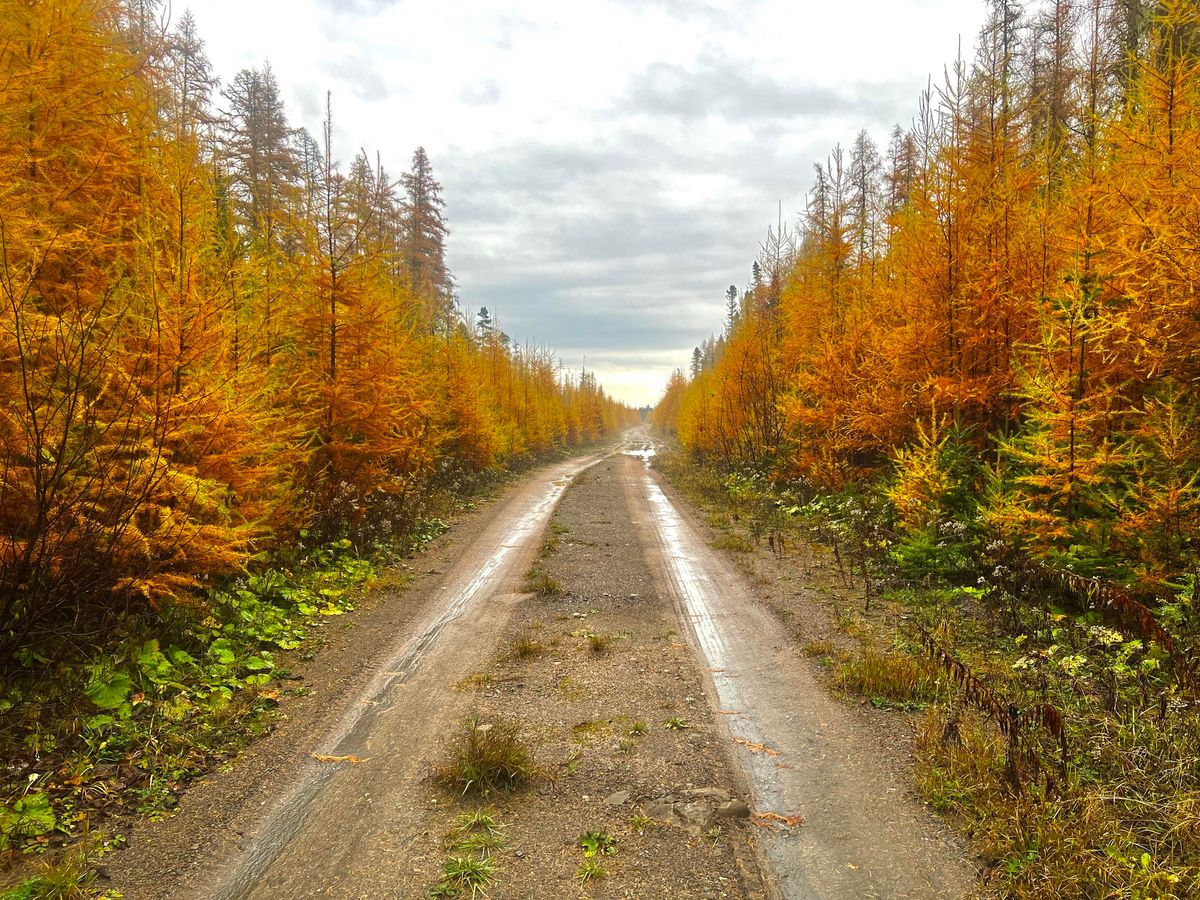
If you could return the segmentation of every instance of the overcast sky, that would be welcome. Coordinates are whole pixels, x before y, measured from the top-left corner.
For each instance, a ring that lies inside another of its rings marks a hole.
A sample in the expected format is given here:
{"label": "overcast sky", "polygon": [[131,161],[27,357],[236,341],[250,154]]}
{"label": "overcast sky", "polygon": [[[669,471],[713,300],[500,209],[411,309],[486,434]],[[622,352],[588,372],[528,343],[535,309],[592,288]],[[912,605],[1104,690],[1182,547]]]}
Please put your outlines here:
{"label": "overcast sky", "polygon": [[814,165],[866,127],[883,149],[893,123],[909,124],[927,79],[955,57],[960,36],[967,56],[985,14],[981,0],[407,0],[195,0],[190,6],[217,72],[227,83],[240,68],[272,63],[292,121],[319,135],[326,89],[333,91],[336,149],[344,164],[361,148],[380,153],[393,176],[407,168],[413,148],[424,145],[444,190],[450,229],[449,260],[465,310],[488,306],[514,341],[551,345],[569,368],[594,370],[610,393],[633,404],[655,403],[672,368],[686,364],[693,346],[720,329],[725,288],[748,282],[750,266],[781,201],[785,218],[793,222],[803,208]]}

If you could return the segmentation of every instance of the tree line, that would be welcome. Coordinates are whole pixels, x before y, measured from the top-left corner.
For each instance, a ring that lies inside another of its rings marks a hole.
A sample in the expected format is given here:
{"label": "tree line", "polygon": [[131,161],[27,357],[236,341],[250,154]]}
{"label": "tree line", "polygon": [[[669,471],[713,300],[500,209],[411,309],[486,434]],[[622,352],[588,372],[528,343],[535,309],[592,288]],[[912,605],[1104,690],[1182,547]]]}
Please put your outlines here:
{"label": "tree line", "polygon": [[398,179],[365,150],[343,167],[333,151],[333,101],[328,96],[321,135],[290,125],[270,66],[242,70],[222,86],[189,14],[170,27],[160,0],[4,0],[0,5],[0,522],[0,659],[54,636],[90,641],[128,610],[148,614],[195,604],[211,579],[244,569],[285,541],[349,536],[367,542],[406,526],[430,484],[600,439],[637,415],[608,398],[592,374],[564,375],[549,349],[515,346],[497,328],[478,328],[460,312],[444,253],[448,234],[442,189],[422,148]]}
{"label": "tree line", "polygon": [[896,128],[882,151],[865,131],[820,163],[797,227],[771,228],[746,289],[730,288],[723,334],[694,352],[689,372],[675,372],[653,418],[698,458],[726,469],[752,470],[811,489],[854,489],[873,484],[890,505],[904,543],[944,560],[962,551],[994,560],[1000,546],[1061,570],[1118,581],[1165,596],[1196,591],[1200,525],[1200,107],[1200,11],[1191,0],[1055,0],[1028,10],[1014,0],[991,0],[973,61],[957,58],[922,96],[911,128]]}

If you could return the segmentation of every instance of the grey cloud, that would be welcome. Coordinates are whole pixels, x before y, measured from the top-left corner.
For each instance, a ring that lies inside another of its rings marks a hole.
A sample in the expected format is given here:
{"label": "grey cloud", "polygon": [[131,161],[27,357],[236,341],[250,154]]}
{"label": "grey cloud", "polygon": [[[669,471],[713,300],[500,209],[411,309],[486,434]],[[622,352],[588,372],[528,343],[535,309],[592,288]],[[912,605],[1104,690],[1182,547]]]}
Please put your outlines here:
{"label": "grey cloud", "polygon": [[356,96],[367,102],[386,100],[390,95],[388,87],[374,64],[357,56],[346,56],[336,61],[323,63],[321,69],[332,77],[341,79],[348,84]]}
{"label": "grey cloud", "polygon": [[[445,189],[452,229],[448,261],[459,280],[462,304],[468,315],[487,305],[513,340],[551,346],[575,368],[586,354],[590,368],[661,370],[663,380],[674,366],[686,364],[688,351],[722,326],[725,288],[731,283],[743,286],[780,198],[789,219],[801,208],[812,177],[811,160],[825,158],[833,141],[803,121],[806,115],[857,122],[831,128],[845,142],[865,124],[881,135],[904,103],[887,99],[896,93],[861,84],[841,91],[811,88],[800,91],[710,57],[693,70],[654,65],[635,79],[623,104],[606,111],[606,130],[584,142],[517,140],[474,154],[451,148],[433,162]],[[702,99],[715,114],[736,124],[724,136],[699,108]],[[712,199],[714,173],[728,183],[727,195]],[[703,195],[688,196],[688,177],[702,176]],[[622,361],[610,351],[615,346],[634,356]]]}
{"label": "grey cloud", "polygon": [[[807,182],[811,173],[807,165],[797,165],[801,157],[781,151],[775,141],[759,140],[756,132],[734,137],[718,146],[701,141],[668,142],[649,131],[626,127],[613,130],[608,139],[581,145],[511,144],[477,155],[451,154],[442,165],[434,160],[456,210],[455,221],[495,221],[498,209],[510,218],[514,210],[533,204],[551,204],[559,210],[595,201],[593,208],[602,210],[615,205],[652,206],[666,177],[720,171],[739,184],[731,200],[742,206],[768,186],[775,185],[763,195],[775,196],[799,178]],[[830,149],[816,141],[811,148],[819,159]]]}
{"label": "grey cloud", "polygon": [[832,116],[867,117],[886,121],[907,99],[895,83],[854,82],[831,88],[816,85],[786,83],[754,70],[750,62],[729,60],[709,52],[694,69],[666,63],[654,63],[635,76],[619,106],[626,113],[666,116],[687,120],[718,116],[734,123]]}
{"label": "grey cloud", "polygon": [[[725,286],[745,282],[761,236],[782,192],[794,210],[810,177],[809,153],[789,158],[773,142],[756,140],[751,128],[718,148],[692,140],[668,140],[653,131],[616,122],[604,139],[577,145],[514,143],[480,154],[448,153],[444,166],[434,160],[446,189],[452,223],[449,263],[459,278],[464,309],[470,314],[487,305],[514,340],[542,342],[577,362],[585,355],[597,363],[614,346],[643,356],[645,368],[661,368],[664,376],[686,360],[686,350],[673,362],[663,362],[673,348],[691,348],[721,326]],[[676,196],[668,201],[662,185],[692,174],[710,174],[717,170],[731,178],[729,201],[714,207]],[[814,144],[811,152],[822,155],[828,148]]]}
{"label": "grey cloud", "polygon": [[306,122],[321,121],[324,116],[324,106],[325,94],[323,90],[310,83],[300,83],[293,86],[292,95],[300,112],[299,122]]}

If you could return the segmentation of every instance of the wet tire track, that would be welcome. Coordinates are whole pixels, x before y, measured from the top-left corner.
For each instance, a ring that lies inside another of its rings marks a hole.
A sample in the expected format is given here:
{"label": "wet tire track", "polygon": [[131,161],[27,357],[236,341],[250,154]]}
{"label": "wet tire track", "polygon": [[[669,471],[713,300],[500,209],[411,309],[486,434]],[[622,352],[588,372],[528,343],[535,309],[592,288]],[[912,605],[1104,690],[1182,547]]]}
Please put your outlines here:
{"label": "wet tire track", "polygon": [[[603,458],[594,456],[561,464],[532,478],[497,516],[495,522],[474,542],[465,548],[460,563],[444,577],[425,619],[397,640],[366,687],[348,708],[336,728],[319,742],[296,772],[290,789],[258,823],[247,844],[208,890],[187,886],[177,897],[207,896],[221,900],[310,896],[380,896],[380,882],[363,875],[386,849],[373,845],[374,838],[389,832],[372,821],[377,798],[392,797],[397,788],[413,781],[421,748],[433,745],[452,698],[443,697],[454,677],[491,652],[494,639],[502,632],[508,608],[504,602],[486,602],[510,589],[536,551],[539,538],[573,477]],[[333,757],[353,756],[367,760],[362,766],[339,766],[313,760],[314,755]]]}
{"label": "wet tire track", "polygon": [[781,625],[753,600],[748,584],[710,549],[663,490],[648,464],[654,448],[648,441],[625,462],[639,470],[631,503],[637,526],[708,671],[713,702],[725,712],[731,755],[759,810],[806,817],[804,826],[764,830],[762,849],[778,895],[785,898],[939,898],[960,897],[974,884],[973,872],[947,830],[912,795],[890,767],[880,764],[888,750],[855,725],[845,708],[826,694],[806,662],[798,657]]}

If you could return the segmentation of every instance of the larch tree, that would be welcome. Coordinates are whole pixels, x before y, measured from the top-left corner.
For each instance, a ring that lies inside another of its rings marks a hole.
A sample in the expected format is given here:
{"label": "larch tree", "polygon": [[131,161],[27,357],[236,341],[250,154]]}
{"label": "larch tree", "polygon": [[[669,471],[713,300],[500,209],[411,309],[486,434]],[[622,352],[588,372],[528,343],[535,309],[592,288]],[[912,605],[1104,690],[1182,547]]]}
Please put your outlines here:
{"label": "larch tree", "polygon": [[413,152],[411,169],[400,178],[405,194],[403,205],[404,238],[403,243],[405,261],[408,271],[411,295],[419,300],[425,310],[426,325],[432,332],[445,331],[452,314],[451,288],[445,261],[445,242],[449,232],[445,220],[441,184],[434,178],[431,164],[423,146]]}

